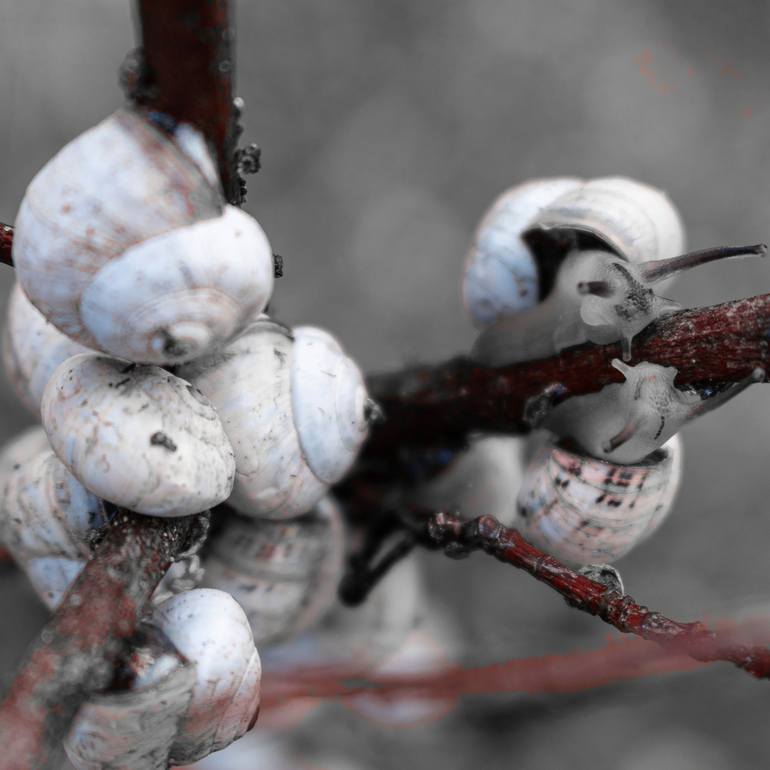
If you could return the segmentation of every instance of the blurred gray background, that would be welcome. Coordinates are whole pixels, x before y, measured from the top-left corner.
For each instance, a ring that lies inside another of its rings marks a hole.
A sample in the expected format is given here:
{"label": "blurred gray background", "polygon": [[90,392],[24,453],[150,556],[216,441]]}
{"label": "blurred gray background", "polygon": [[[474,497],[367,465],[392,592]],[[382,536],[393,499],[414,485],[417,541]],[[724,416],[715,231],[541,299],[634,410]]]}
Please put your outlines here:
{"label": "blurred gray background", "polygon": [[[286,267],[273,307],[284,322],[311,322],[331,328],[366,370],[393,368],[417,360],[437,360],[467,350],[474,336],[458,301],[460,267],[472,229],[486,206],[504,187],[533,176],[626,174],[666,189],[682,212],[692,248],[770,239],[770,108],[767,55],[770,6],[757,0],[712,3],[614,0],[242,0],[238,5],[238,91],[246,101],[244,140],[262,145],[264,170],[251,181],[247,209],[259,218]],[[527,768],[622,769],[767,767],[770,743],[765,724],[770,688],[722,664],[695,672],[648,679],[570,696],[469,698],[444,722],[407,731],[378,730],[338,709],[335,719],[305,737],[313,751],[335,750],[369,768]],[[619,564],[628,590],[642,601],[682,620],[762,602],[770,606],[770,476],[767,472],[770,388],[755,387],[737,401],[685,430],[686,468],[679,506],[655,538]],[[58,148],[121,104],[116,72],[134,41],[129,0],[0,0],[0,221],[12,222],[27,182]],[[550,590],[481,556],[459,564],[436,556],[424,558],[432,591],[452,607],[464,638],[465,661],[477,663],[596,647],[608,634],[603,623],[570,610]],[[770,264],[746,261],[710,266],[682,278],[669,294],[686,305],[707,304],[770,290]],[[6,568],[0,581],[1,639],[4,682],[46,615],[19,574]],[[0,392],[3,439],[31,421],[4,384]],[[3,302],[13,277],[11,269],[0,270]]]}

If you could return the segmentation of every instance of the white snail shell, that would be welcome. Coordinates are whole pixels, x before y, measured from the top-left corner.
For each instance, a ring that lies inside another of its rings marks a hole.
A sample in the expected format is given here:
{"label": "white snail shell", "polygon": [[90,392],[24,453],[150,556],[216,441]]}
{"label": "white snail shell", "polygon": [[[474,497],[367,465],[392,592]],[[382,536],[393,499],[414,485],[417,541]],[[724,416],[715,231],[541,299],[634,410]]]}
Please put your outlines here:
{"label": "white snail shell", "polygon": [[178,736],[179,722],[189,707],[196,677],[195,667],[184,658],[161,632],[146,624],[137,635],[136,645],[127,663],[129,682],[93,696],[81,706],[64,744],[68,758],[77,770],[166,770],[173,745]]}
{"label": "white snail shell", "polygon": [[255,642],[260,645],[295,635],[313,625],[334,603],[337,587],[342,576],[345,546],[342,512],[333,500],[325,497],[309,514],[287,521],[257,520],[230,516],[209,541],[204,565],[205,571],[204,585],[226,591],[243,607],[251,626]]}
{"label": "white snail shell", "polygon": [[272,673],[319,666],[341,667],[347,674],[351,670],[363,672],[371,670],[401,647],[418,620],[424,597],[420,572],[415,558],[408,558],[396,564],[360,607],[350,608],[337,603],[321,620],[318,624],[305,633],[285,642],[266,648],[263,652],[265,670]]}
{"label": "white snail shell", "polygon": [[633,263],[673,257],[683,252],[685,247],[684,227],[677,210],[664,192],[632,179],[621,177],[604,177],[590,180],[551,201],[530,221],[528,229],[554,229],[586,232],[597,238],[616,254]]}
{"label": "white snail shell", "polygon": [[515,499],[522,481],[524,469],[522,455],[524,442],[521,438],[509,436],[487,436],[474,439],[466,450],[461,452],[442,472],[408,494],[409,501],[418,506],[428,509],[446,511],[471,519],[483,514],[492,515],[504,524],[510,525],[516,517]]}
{"label": "white snail shell", "polygon": [[234,489],[228,503],[243,514],[257,517],[291,518],[305,513],[322,498],[330,486],[341,479],[353,463],[367,434],[366,404],[367,396],[361,373],[332,336],[318,328],[298,327],[292,334],[284,327],[264,317],[254,322],[237,338],[218,353],[182,368],[179,372],[211,399],[219,414],[235,451],[236,473]]}
{"label": "white snail shell", "polygon": [[515,313],[535,305],[540,300],[540,279],[536,257],[522,238],[523,233],[543,208],[566,193],[579,187],[582,180],[566,177],[531,180],[508,189],[497,198],[481,220],[466,258],[462,285],[463,303],[474,324],[481,326],[494,322],[498,317]]}
{"label": "white snail shell", "polygon": [[71,356],[90,351],[85,347],[72,340],[47,321],[25,296],[20,286],[17,282],[11,292],[6,317],[6,324],[3,336],[2,351],[3,363],[8,380],[19,399],[37,418],[40,414],[40,403],[45,386],[58,365]]}
{"label": "white snail shell", "polygon": [[227,341],[267,304],[273,285],[273,265],[271,247],[257,222],[241,210],[223,203],[209,156],[201,150],[202,140],[189,126],[178,132],[175,140],[154,127],[139,114],[123,108],[67,145],[33,179],[23,199],[16,222],[13,253],[18,279],[31,302],[63,333],[84,345],[135,361],[164,364],[188,361]]}
{"label": "white snail shell", "polygon": [[157,608],[151,621],[166,634],[180,653],[195,665],[195,676],[190,703],[179,724],[177,736],[171,751],[172,764],[182,764],[192,762],[235,741],[251,728],[256,720],[260,701],[261,663],[246,616],[235,600],[225,592],[203,588],[172,597]]}
{"label": "white snail shell", "polygon": [[235,470],[232,449],[215,410],[206,398],[187,382],[155,366],[137,366],[99,354],[83,354],[67,360],[56,369],[44,392],[41,409],[43,423],[54,451],[78,480],[93,493],[104,499],[137,512],[162,516],[181,516],[202,511],[224,501],[230,493]]}
{"label": "white snail shell", "polygon": [[7,442],[0,450],[0,489],[5,484],[8,474],[14,469],[44,450],[50,447],[47,435],[41,425],[34,425],[27,428]]}
{"label": "white snail shell", "polygon": [[639,464],[622,465],[578,454],[548,441],[529,464],[518,499],[519,517],[515,525],[530,542],[565,562],[578,565],[614,562],[652,534],[671,510],[681,480],[682,446],[678,435]]}

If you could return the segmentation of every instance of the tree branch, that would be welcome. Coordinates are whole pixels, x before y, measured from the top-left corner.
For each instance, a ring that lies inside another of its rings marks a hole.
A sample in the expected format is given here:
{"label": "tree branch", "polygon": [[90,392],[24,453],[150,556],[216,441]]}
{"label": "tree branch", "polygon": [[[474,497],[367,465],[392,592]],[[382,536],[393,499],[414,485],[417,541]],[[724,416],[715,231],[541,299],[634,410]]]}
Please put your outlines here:
{"label": "tree branch", "polygon": [[13,230],[11,226],[1,223],[0,224],[0,262],[11,266],[13,265],[12,256]]}
{"label": "tree branch", "polygon": [[[363,457],[373,459],[387,459],[410,447],[459,445],[472,432],[525,433],[532,429],[524,417],[537,398],[551,393],[560,400],[568,396],[592,393],[612,382],[621,382],[624,376],[610,365],[611,359],[620,357],[620,344],[598,346],[587,344],[543,360],[522,363],[496,369],[484,367],[462,357],[434,366],[420,366],[390,374],[373,375],[367,379],[370,393],[383,409],[387,419],[374,427]],[[682,311],[654,323],[633,341],[634,362],[646,361],[678,368],[677,387],[735,382],[749,375],[757,365],[769,369],[770,294],[713,306]]]}
{"label": "tree branch", "polygon": [[113,665],[123,649],[123,644],[134,632],[150,597],[171,563],[185,549],[199,520],[198,516],[163,519],[120,512],[53,617],[36,640],[0,708],[0,743],[3,747],[3,770],[59,767],[59,746],[80,705],[89,694],[107,686],[113,676]]}

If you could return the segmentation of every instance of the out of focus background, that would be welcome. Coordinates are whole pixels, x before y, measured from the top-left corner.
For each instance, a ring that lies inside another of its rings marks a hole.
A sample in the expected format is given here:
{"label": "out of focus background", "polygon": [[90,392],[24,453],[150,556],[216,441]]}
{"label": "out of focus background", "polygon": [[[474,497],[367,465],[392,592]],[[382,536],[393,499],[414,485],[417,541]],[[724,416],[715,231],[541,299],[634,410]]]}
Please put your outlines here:
{"label": "out of focus background", "polygon": [[[286,323],[309,322],[330,328],[368,372],[466,352],[474,336],[459,303],[460,266],[474,226],[491,199],[513,182],[544,175],[628,175],[665,189],[682,212],[692,248],[770,239],[770,106],[767,51],[770,5],[752,0],[723,3],[605,0],[240,0],[238,9],[237,90],[246,101],[244,138],[263,147],[263,170],[251,182],[246,208],[258,218],[285,264],[272,309]],[[768,730],[769,686],[721,664],[696,671],[628,682],[567,696],[527,694],[466,698],[446,719],[406,729],[381,728],[337,704],[325,717],[301,728],[296,739],[307,757],[347,757],[352,768],[464,769],[469,767],[670,770],[766,767],[770,756]],[[629,592],[651,606],[681,620],[720,616],[748,605],[770,604],[770,474],[766,473],[770,428],[770,388],[756,386],[735,402],[685,429],[685,473],[678,508],[655,537],[618,564]],[[0,221],[12,222],[27,182],[60,147],[122,103],[116,74],[125,53],[135,45],[130,0],[0,0]],[[562,600],[530,579],[479,555],[459,564],[438,556],[422,555],[430,593],[448,607],[456,627],[461,659],[469,665],[594,648],[605,643],[608,627],[567,608]],[[687,305],[700,305],[770,291],[770,264],[760,261],[731,262],[702,268],[682,278],[667,294]],[[0,575],[0,639],[3,685],[47,615],[19,573],[5,567]],[[3,382],[0,391],[0,438],[7,438],[31,421]],[[3,303],[14,276],[8,268],[0,271]]]}

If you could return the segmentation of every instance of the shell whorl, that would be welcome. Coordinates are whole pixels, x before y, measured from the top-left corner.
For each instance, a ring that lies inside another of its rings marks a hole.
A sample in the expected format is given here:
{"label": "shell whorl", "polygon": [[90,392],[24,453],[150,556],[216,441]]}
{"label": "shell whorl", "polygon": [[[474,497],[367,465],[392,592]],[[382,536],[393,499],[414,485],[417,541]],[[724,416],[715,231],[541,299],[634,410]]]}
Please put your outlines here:
{"label": "shell whorl", "polygon": [[582,184],[580,179],[564,177],[534,180],[517,185],[505,191],[496,199],[479,224],[465,261],[462,289],[463,303],[474,324],[480,327],[492,323],[501,316],[519,312],[535,305],[540,299],[540,279],[536,258],[522,236],[530,222],[550,203]]}
{"label": "shell whorl", "polygon": [[676,436],[644,462],[634,465],[621,465],[578,454],[547,441],[529,464],[518,499],[519,515],[515,526],[527,539],[563,561],[573,564],[608,563],[620,558],[655,531],[672,508],[681,477],[682,447],[680,437]]}

